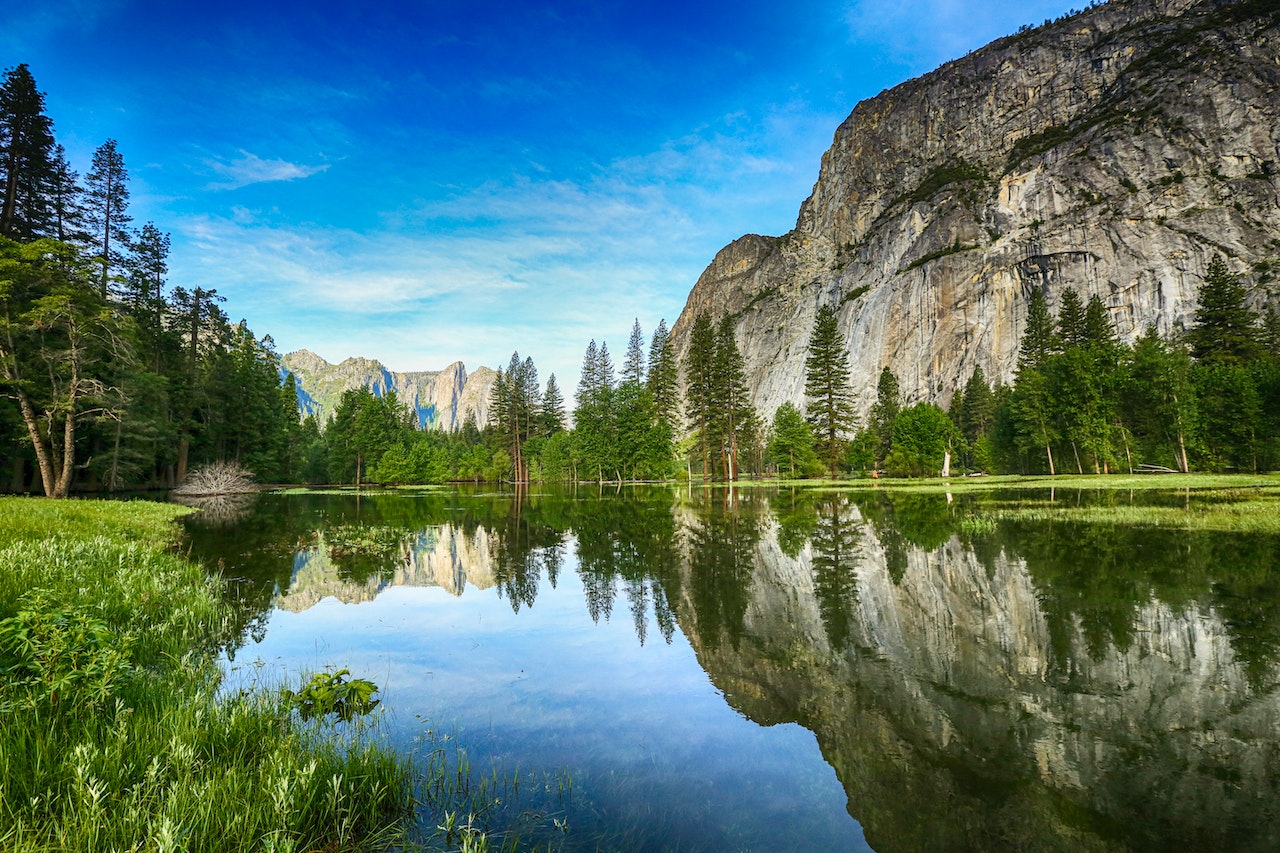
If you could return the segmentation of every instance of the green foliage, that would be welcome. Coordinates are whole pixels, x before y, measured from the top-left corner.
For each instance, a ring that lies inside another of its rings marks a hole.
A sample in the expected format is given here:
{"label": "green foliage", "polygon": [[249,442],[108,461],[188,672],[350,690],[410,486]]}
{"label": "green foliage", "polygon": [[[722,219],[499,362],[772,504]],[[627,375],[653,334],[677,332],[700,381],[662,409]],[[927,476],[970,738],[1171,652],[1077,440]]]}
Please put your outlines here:
{"label": "green foliage", "polygon": [[50,210],[43,191],[55,175],[54,140],[51,120],[44,113],[45,101],[25,63],[6,70],[0,89],[0,237],[27,242],[42,237],[57,237]]}
{"label": "green foliage", "polygon": [[907,408],[900,412],[894,423],[891,450],[885,462],[885,469],[893,476],[935,476],[943,469],[944,455],[948,452],[955,453],[963,444],[963,438],[949,417],[937,405],[922,403]]}
{"label": "green foliage", "polygon": [[696,440],[703,476],[709,476],[711,469],[711,452],[714,445],[714,437],[712,433],[716,391],[714,366],[716,347],[715,333],[710,316],[703,311],[695,317],[690,334],[690,341],[683,366],[686,387],[685,410],[689,428]]}
{"label": "green foliage", "polygon": [[660,320],[657,328],[652,336],[648,358],[649,371],[647,379],[647,386],[654,403],[656,413],[667,425],[673,436],[679,427],[680,408],[679,391],[679,367],[676,360],[674,347],[670,345],[670,337],[664,320]]}
{"label": "green foliage", "polygon": [[897,378],[887,366],[882,369],[877,382],[877,399],[871,410],[868,428],[869,440],[873,439],[870,449],[871,457],[868,464],[857,466],[864,469],[874,468],[882,464],[891,449],[893,426],[901,407],[899,384]]}
{"label": "green foliage", "polygon": [[0,673],[9,683],[9,689],[26,710],[53,711],[62,703],[93,710],[101,708],[116,695],[119,684],[128,680],[133,672],[129,657],[129,638],[118,639],[104,621],[82,613],[54,606],[37,594],[14,616],[0,622]]}
{"label": "green foliage", "polygon": [[850,386],[850,373],[846,343],[839,332],[836,314],[832,306],[824,305],[818,310],[808,346],[805,368],[806,413],[815,437],[815,446],[819,456],[825,463],[831,476],[836,477],[849,439],[857,428],[855,409],[856,397]]}
{"label": "green foliage", "polygon": [[377,685],[365,679],[346,679],[350,674],[349,669],[341,669],[334,672],[317,673],[296,692],[288,689],[281,690],[281,697],[286,705],[298,711],[301,718],[305,720],[332,715],[345,722],[350,722],[354,717],[367,715],[380,704],[380,700],[372,699],[373,694],[378,690]]}
{"label": "green foliage", "polygon": [[925,264],[943,257],[980,248],[978,245],[962,245],[957,237],[951,244],[925,254],[911,262],[900,271],[905,272],[921,267]]}
{"label": "green foliage", "polygon": [[1199,303],[1194,318],[1195,326],[1186,333],[1193,357],[1203,363],[1239,364],[1259,358],[1262,354],[1257,315],[1245,305],[1247,291],[1236,275],[1231,272],[1220,255],[1215,255],[1209,264],[1199,292]]}
{"label": "green foliage", "polygon": [[784,402],[775,412],[769,433],[769,439],[766,451],[766,459],[775,467],[780,475],[790,479],[811,477],[821,472],[822,466],[814,450],[814,441],[809,425],[800,411],[792,403]]}
{"label": "green foliage", "polygon": [[144,836],[160,847],[226,851],[276,847],[346,849],[400,835],[412,802],[407,764],[352,730],[347,737],[324,729],[308,734],[289,720],[289,708],[276,697],[253,693],[219,697],[218,649],[233,638],[238,617],[222,586],[201,567],[172,552],[173,518],[184,510],[173,505],[114,502],[61,502],[0,498],[0,717],[0,820],[7,850],[129,850]]}
{"label": "green foliage", "polygon": [[913,204],[929,200],[945,187],[959,183],[975,183],[979,185],[988,183],[990,178],[982,169],[960,158],[955,158],[931,169],[922,180],[915,190],[897,197],[889,204],[890,208],[902,202]]}
{"label": "green foliage", "polygon": [[1048,357],[1060,349],[1060,344],[1044,293],[1038,289],[1034,289],[1029,293],[1026,325],[1021,337],[1018,364],[1019,371],[1035,368]]}

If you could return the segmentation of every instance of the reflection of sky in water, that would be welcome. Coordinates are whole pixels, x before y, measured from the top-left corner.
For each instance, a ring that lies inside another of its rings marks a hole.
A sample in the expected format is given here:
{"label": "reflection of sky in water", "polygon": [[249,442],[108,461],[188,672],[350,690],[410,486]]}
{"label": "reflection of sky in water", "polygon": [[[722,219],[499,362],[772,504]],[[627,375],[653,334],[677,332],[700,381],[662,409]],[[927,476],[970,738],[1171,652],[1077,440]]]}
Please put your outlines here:
{"label": "reflection of sky in water", "polygon": [[568,554],[554,590],[544,577],[534,605],[516,611],[493,589],[468,588],[460,598],[439,587],[390,587],[372,601],[349,605],[331,597],[300,613],[274,610],[263,642],[247,644],[235,657],[236,675],[276,680],[328,667],[344,667],[381,685],[390,737],[408,749],[426,725],[459,734],[475,767],[488,767],[491,758],[507,768],[552,773],[568,768],[578,792],[604,812],[634,810],[637,797],[661,819],[661,841],[683,849],[822,850],[867,850],[859,826],[847,813],[845,793],[810,732],[794,723],[764,728],[730,708],[698,663],[690,644],[678,630],[668,645],[650,615],[646,643],[641,646],[621,582],[611,619],[592,623],[573,554]]}

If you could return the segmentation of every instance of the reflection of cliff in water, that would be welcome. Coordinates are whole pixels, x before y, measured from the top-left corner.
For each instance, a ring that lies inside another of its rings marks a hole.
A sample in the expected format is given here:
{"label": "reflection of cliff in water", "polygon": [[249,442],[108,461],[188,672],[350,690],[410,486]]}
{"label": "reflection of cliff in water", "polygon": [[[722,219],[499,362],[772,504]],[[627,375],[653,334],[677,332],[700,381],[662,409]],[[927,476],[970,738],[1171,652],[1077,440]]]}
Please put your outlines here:
{"label": "reflection of cliff in water", "polygon": [[[1272,676],[1259,679],[1257,661],[1243,661],[1231,643],[1241,641],[1214,599],[1188,599],[1173,606],[1148,594],[1115,608],[1129,621],[1100,641],[1087,613],[1065,617],[1055,604],[1074,583],[1088,588],[1092,565],[1077,565],[1078,578],[1045,582],[1017,552],[1017,538],[976,552],[953,535],[928,548],[903,540],[899,529],[872,524],[855,504],[839,498],[778,512],[744,568],[740,557],[730,560],[745,604],[730,622],[698,600],[698,561],[686,565],[671,604],[710,676],[737,708],[762,724],[795,721],[812,730],[848,792],[850,811],[880,850],[1001,849],[1274,849],[1280,842],[1280,699]],[[807,537],[797,544],[797,524]]]}
{"label": "reflection of cliff in water", "polygon": [[[361,540],[353,544],[343,531],[316,531],[312,545],[296,553],[290,585],[274,601],[275,606],[294,612],[304,611],[328,596],[349,604],[373,600],[386,588],[394,586],[439,587],[460,596],[468,584],[486,590],[495,584],[488,532],[484,527],[475,527],[470,532],[445,524],[414,532],[395,531],[378,540],[377,531],[360,530]],[[342,563],[360,548],[373,552],[379,570],[367,572],[353,572]]]}

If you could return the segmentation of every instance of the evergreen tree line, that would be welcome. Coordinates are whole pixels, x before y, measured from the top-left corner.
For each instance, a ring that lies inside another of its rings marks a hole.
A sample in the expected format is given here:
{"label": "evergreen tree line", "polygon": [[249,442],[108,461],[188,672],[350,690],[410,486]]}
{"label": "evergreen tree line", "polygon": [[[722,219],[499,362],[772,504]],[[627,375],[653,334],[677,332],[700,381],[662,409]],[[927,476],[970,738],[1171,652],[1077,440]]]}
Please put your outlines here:
{"label": "evergreen tree line", "polygon": [[638,481],[670,479],[675,469],[674,438],[678,423],[678,374],[665,322],[660,322],[646,350],[639,322],[635,322],[619,377],[606,343],[589,342],[576,395],[573,425],[568,424],[563,395],[553,373],[542,386],[534,360],[514,352],[505,368],[499,368],[488,404],[488,420],[480,427],[470,415],[461,429],[450,432],[420,430],[392,394],[376,399],[366,388],[345,392],[331,422],[321,434],[310,417],[304,424],[310,461],[303,478],[313,481],[351,482],[360,456],[366,460],[369,480],[387,484],[432,483],[460,481],[525,483],[555,481]]}
{"label": "evergreen tree line", "polygon": [[[1173,339],[1164,339],[1151,327],[1131,346],[1120,345],[1107,308],[1096,295],[1085,304],[1074,290],[1064,290],[1056,317],[1051,314],[1043,291],[1032,291],[1013,384],[992,386],[978,367],[945,412],[933,403],[902,407],[897,380],[887,367],[880,373],[876,400],[862,429],[847,419],[844,470],[884,471],[899,476],[938,475],[948,454],[958,470],[1028,474],[1199,471],[1258,472],[1280,468],[1280,319],[1271,308],[1261,315],[1248,307],[1248,291],[1220,256],[1208,263],[1191,329]],[[773,435],[794,454],[807,443],[793,413],[782,408],[775,417]]]}
{"label": "evergreen tree line", "polygon": [[293,434],[299,427],[293,386],[281,383],[278,360],[269,337],[257,338],[243,322],[233,326],[219,306],[223,300],[213,288],[171,286],[167,280],[169,236],[152,221],[131,229],[127,167],[114,139],[96,149],[90,171],[82,178],[70,166],[27,65],[6,69],[0,88],[0,414],[0,482],[14,491],[39,491],[59,498],[73,491],[172,486],[183,481],[191,466],[214,460],[235,460],[264,480],[288,479],[294,469]]}
{"label": "evergreen tree line", "polygon": [[[470,421],[456,432],[421,431],[392,394],[376,399],[366,388],[346,391],[330,424],[322,432],[311,417],[302,424],[305,481],[353,482],[363,464],[369,480],[385,484],[436,483],[466,480],[521,483],[555,481],[594,482],[666,481],[683,475],[730,480],[744,472],[759,473],[763,470],[763,430],[749,400],[742,360],[729,318],[714,324],[705,314],[694,322],[689,353],[678,362],[665,321],[660,321],[647,346],[638,320],[634,323],[620,370],[615,367],[607,342],[590,341],[585,352],[570,426],[554,373],[542,388],[533,359],[514,352],[506,367],[498,370],[483,428]],[[680,395],[682,367],[686,375],[686,394]]]}

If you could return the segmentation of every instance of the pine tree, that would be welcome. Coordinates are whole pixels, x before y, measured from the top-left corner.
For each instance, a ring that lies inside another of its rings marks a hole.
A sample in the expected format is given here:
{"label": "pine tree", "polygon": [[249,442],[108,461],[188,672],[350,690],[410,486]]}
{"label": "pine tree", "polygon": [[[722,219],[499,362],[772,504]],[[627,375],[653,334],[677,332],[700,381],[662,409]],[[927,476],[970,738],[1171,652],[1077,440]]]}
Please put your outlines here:
{"label": "pine tree", "polygon": [[814,433],[817,453],[827,465],[831,478],[837,476],[849,435],[856,429],[856,396],[850,387],[850,372],[845,344],[839,332],[835,311],[827,304],[818,310],[808,347],[806,362],[806,378],[807,416]]}
{"label": "pine tree", "polygon": [[594,473],[599,480],[603,481],[607,469],[612,473],[614,461],[616,421],[613,404],[614,392],[613,368],[605,342],[598,346],[592,339],[585,353],[580,381],[576,395],[576,406],[574,416],[574,440],[577,460],[581,462],[584,474]]}
{"label": "pine tree", "polygon": [[666,423],[670,431],[674,433],[678,424],[679,414],[679,377],[674,348],[671,344],[668,330],[664,320],[660,320],[651,340],[648,361],[649,369],[647,383],[658,417]]}
{"label": "pine tree", "polygon": [[877,383],[877,399],[871,410],[869,426],[875,437],[877,445],[874,461],[876,465],[882,464],[891,449],[893,424],[901,408],[899,382],[887,365],[882,370]]}
{"label": "pine tree", "polygon": [[69,166],[63,146],[57,145],[54,152],[53,167],[48,197],[51,221],[51,236],[60,241],[84,248],[90,244],[90,238],[86,231],[83,190],[79,184],[79,175]]}
{"label": "pine tree", "polygon": [[963,405],[960,418],[960,428],[967,443],[972,447],[983,437],[988,435],[994,424],[995,410],[995,396],[987,382],[981,366],[977,366],[965,386],[963,393]]}
{"label": "pine tree", "polygon": [[738,479],[740,453],[755,435],[754,411],[750,403],[742,356],[737,346],[732,319],[727,315],[721,319],[716,335],[713,368],[713,408],[708,425],[708,441],[714,440],[714,446],[719,448],[721,457],[720,471],[725,480],[734,481]]}
{"label": "pine tree", "polygon": [[802,413],[791,402],[784,402],[775,412],[770,431],[770,437],[767,450],[770,458],[777,467],[778,471],[793,479],[800,476],[807,476],[809,471],[819,466],[819,461],[814,451],[812,432]]}
{"label": "pine tree", "polygon": [[1189,472],[1188,443],[1198,421],[1194,388],[1191,383],[1192,365],[1187,351],[1160,338],[1152,325],[1147,328],[1126,356],[1125,381],[1120,394],[1122,415],[1139,447],[1141,458],[1185,473]]}
{"label": "pine tree", "polygon": [[127,171],[114,139],[109,139],[95,151],[91,170],[85,179],[86,220],[94,241],[93,245],[101,265],[100,289],[103,295],[107,294],[113,271],[124,269],[129,242],[128,225],[132,221],[127,212],[129,196]]}
{"label": "pine tree", "polygon": [[548,378],[543,396],[540,417],[541,434],[546,437],[565,430],[565,421],[564,402],[554,372]]}
{"label": "pine tree", "polygon": [[622,383],[632,383],[638,386],[644,382],[645,376],[645,363],[643,334],[637,317],[634,322],[622,370]]}
{"label": "pine tree", "polygon": [[3,83],[0,87],[0,188],[3,192],[0,202],[0,236],[27,243],[41,236],[52,236],[47,195],[54,176],[54,139],[51,120],[44,114],[44,95],[39,92],[27,65],[21,64],[5,71]]}
{"label": "pine tree", "polygon": [[1059,350],[1059,343],[1054,328],[1054,321],[1049,312],[1046,299],[1043,292],[1037,289],[1032,291],[1029,297],[1026,327],[1021,338],[1018,365],[1019,372],[1031,368],[1035,368],[1051,355]]}
{"label": "pine tree", "polygon": [[133,238],[133,251],[128,259],[127,268],[128,276],[121,289],[124,304],[137,323],[147,345],[155,354],[163,330],[162,326],[166,305],[164,290],[170,244],[169,234],[161,232],[152,222],[148,222]]}
{"label": "pine tree", "polygon": [[1199,290],[1199,305],[1194,316],[1195,326],[1186,333],[1193,357],[1198,361],[1208,363],[1237,364],[1251,361],[1262,355],[1257,317],[1245,304],[1247,292],[1236,275],[1231,272],[1221,256],[1215,255],[1209,264],[1203,283]]}
{"label": "pine tree", "polygon": [[1057,319],[1057,339],[1062,347],[1067,349],[1085,346],[1088,342],[1088,337],[1085,320],[1085,309],[1078,293],[1071,288],[1063,291]]}
{"label": "pine tree", "polygon": [[1085,343],[1097,353],[1116,353],[1118,342],[1114,325],[1110,313],[1100,297],[1095,294],[1090,299],[1085,309],[1084,320],[1084,331]]}
{"label": "pine tree", "polygon": [[710,455],[714,439],[711,433],[715,401],[714,367],[716,346],[715,333],[710,317],[703,311],[696,316],[691,330],[689,348],[686,354],[684,368],[686,384],[686,402],[685,409],[691,430],[696,438],[702,464],[702,474],[710,477]]}

